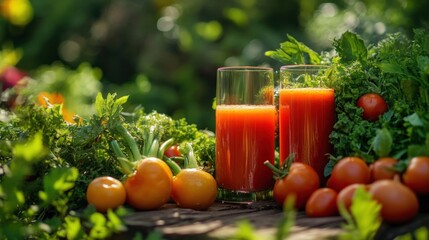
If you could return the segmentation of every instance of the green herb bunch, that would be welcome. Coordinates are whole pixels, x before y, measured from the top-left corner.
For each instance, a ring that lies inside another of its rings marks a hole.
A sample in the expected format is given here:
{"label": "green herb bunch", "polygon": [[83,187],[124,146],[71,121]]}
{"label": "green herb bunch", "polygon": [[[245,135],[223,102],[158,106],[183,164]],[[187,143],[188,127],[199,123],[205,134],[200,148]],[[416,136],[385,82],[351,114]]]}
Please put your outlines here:
{"label": "green herb bunch", "polygon": [[[324,174],[329,174],[332,166],[341,158],[345,156],[360,156],[369,163],[380,157],[390,156],[405,161],[416,155],[429,155],[429,97],[429,32],[423,29],[415,29],[413,38],[409,38],[400,33],[387,35],[384,39],[375,44],[367,44],[356,34],[347,31],[339,38],[334,40],[332,48],[329,52],[316,53],[302,43],[289,36],[289,40],[281,44],[281,48],[274,51],[268,51],[266,55],[285,64],[327,64],[330,68],[322,79],[326,86],[330,86],[335,89],[336,120],[330,140],[334,147],[334,152]],[[368,121],[362,118],[363,110],[356,105],[359,97],[367,93],[378,93],[384,98],[388,105],[388,111],[382,115],[378,121]]]}

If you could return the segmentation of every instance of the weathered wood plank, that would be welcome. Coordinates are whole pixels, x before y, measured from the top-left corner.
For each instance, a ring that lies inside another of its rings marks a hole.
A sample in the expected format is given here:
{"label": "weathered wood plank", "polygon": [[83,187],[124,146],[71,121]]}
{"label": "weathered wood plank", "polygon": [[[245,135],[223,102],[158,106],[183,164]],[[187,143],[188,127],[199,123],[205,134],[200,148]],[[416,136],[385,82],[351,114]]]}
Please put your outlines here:
{"label": "weathered wood plank", "polygon": [[[124,219],[129,230],[114,237],[114,239],[131,239],[135,234],[139,232],[144,236],[153,230],[157,230],[161,232],[165,239],[224,239],[235,234],[237,230],[237,223],[242,220],[246,220],[254,227],[256,234],[262,238],[268,239],[272,239],[276,231],[276,228],[283,215],[282,210],[273,202],[268,201],[249,204],[223,203],[217,202],[206,211],[197,211],[189,209],[178,208],[174,203],[166,204],[163,208],[153,211],[142,211],[136,212]],[[343,232],[341,228],[343,220],[340,216],[320,218],[308,218],[304,212],[298,212],[296,217],[295,224],[290,233],[290,239],[331,239]],[[414,230],[421,226],[425,226],[429,227],[429,213],[422,213],[411,223],[395,226],[383,224],[376,236],[376,240],[392,239],[396,236],[404,234]]]}

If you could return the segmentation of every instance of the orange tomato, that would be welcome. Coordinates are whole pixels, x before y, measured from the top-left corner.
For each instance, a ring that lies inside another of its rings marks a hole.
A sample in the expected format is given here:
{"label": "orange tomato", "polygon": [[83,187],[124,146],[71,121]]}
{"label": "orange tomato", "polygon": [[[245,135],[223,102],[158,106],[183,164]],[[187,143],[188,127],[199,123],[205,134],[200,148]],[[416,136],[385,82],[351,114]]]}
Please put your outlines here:
{"label": "orange tomato", "polygon": [[87,188],[86,194],[87,202],[95,206],[96,210],[100,212],[105,212],[109,209],[113,209],[118,207],[124,204],[126,199],[126,192],[124,187],[122,183],[118,180],[112,177],[106,176],[98,177],[91,181]]}
{"label": "orange tomato", "polygon": [[173,178],[173,187],[171,197],[176,202],[178,206],[184,208],[188,208],[198,210],[203,210],[207,209],[215,202],[217,193],[217,185],[216,181],[212,175],[202,170],[197,169],[193,168],[183,169]]}
{"label": "orange tomato", "polygon": [[328,188],[319,188],[311,194],[306,204],[305,212],[307,216],[312,217],[321,217],[334,216],[338,214],[337,204],[336,203],[338,194],[335,190]]}
{"label": "orange tomato", "polygon": [[320,187],[320,181],[318,175],[314,169],[310,166],[306,164],[299,162],[293,162],[289,170],[288,175],[283,178],[276,180],[273,190],[273,195],[274,199],[278,205],[283,206],[284,203],[287,197],[293,195],[295,196],[295,208],[300,209],[304,208],[311,194],[315,191]]}
{"label": "orange tomato", "polygon": [[173,181],[173,175],[170,169],[166,163],[160,159],[154,157],[150,157],[142,160],[138,166],[134,174],[128,177],[125,182],[126,198],[127,203],[134,208],[140,210],[148,210],[160,208],[162,206],[169,200],[172,189]]}
{"label": "orange tomato", "polygon": [[407,168],[402,177],[402,182],[406,185],[416,193],[419,195],[429,195],[429,157],[423,156],[418,156],[420,157],[415,157],[411,159],[409,164]]}
{"label": "orange tomato", "polygon": [[356,157],[345,157],[338,162],[334,167],[332,171],[330,179],[328,181],[328,185],[338,192],[340,192],[344,188],[349,185],[356,183],[367,184],[370,182],[370,173],[369,168],[365,161],[360,158]]}
{"label": "orange tomato", "polygon": [[371,184],[368,191],[372,196],[381,206],[381,216],[383,219],[385,221],[392,224],[398,224],[405,223],[410,221],[417,215],[419,208],[419,203],[416,194],[409,188],[398,181],[385,179],[377,181]]}
{"label": "orange tomato", "polygon": [[386,179],[393,179],[396,174],[396,172],[392,169],[397,162],[398,164],[398,160],[393,158],[385,157],[387,158],[381,158],[377,160],[369,166],[370,172],[370,182],[373,182],[377,180]]}

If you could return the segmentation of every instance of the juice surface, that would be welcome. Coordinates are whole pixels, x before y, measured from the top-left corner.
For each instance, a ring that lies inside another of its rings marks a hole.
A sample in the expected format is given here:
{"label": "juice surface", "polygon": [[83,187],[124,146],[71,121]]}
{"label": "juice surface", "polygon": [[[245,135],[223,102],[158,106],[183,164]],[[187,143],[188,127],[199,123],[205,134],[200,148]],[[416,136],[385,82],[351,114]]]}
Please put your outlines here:
{"label": "juice surface", "polygon": [[334,89],[320,88],[298,88],[296,89],[281,89],[279,95],[279,124],[280,146],[280,160],[283,161],[288,157],[291,152],[295,153],[295,161],[307,163],[314,168],[319,175],[320,179],[324,182],[323,171],[329,159],[327,154],[332,152],[332,147],[329,141],[329,136],[332,131],[335,119]]}
{"label": "juice surface", "polygon": [[219,187],[236,191],[253,192],[271,189],[274,183],[271,170],[263,164],[268,159],[272,164],[274,161],[275,107],[272,105],[218,105],[216,108],[216,178]]}

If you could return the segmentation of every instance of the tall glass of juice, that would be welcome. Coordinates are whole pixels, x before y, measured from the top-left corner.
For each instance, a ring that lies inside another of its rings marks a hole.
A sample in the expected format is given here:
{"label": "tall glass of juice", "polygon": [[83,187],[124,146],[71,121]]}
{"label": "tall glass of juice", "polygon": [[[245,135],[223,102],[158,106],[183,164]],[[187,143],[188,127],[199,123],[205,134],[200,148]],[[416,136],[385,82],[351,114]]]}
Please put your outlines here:
{"label": "tall glass of juice", "polygon": [[329,159],[329,153],[332,153],[332,146],[330,142],[329,136],[333,129],[335,118],[334,89],[326,86],[328,74],[326,74],[327,67],[319,65],[290,65],[280,67],[279,113],[279,137],[280,159],[281,162],[288,158],[290,154],[294,154],[294,161],[306,163],[314,168],[318,174],[322,183],[325,182],[324,169]]}
{"label": "tall glass of juice", "polygon": [[274,181],[271,170],[263,164],[267,160],[274,164],[276,109],[274,103],[274,89],[273,68],[263,67],[240,66],[238,67],[221,67],[217,71],[216,106],[216,163],[215,174],[219,189],[218,198],[224,201],[239,201],[248,202],[266,199],[270,198]]}

